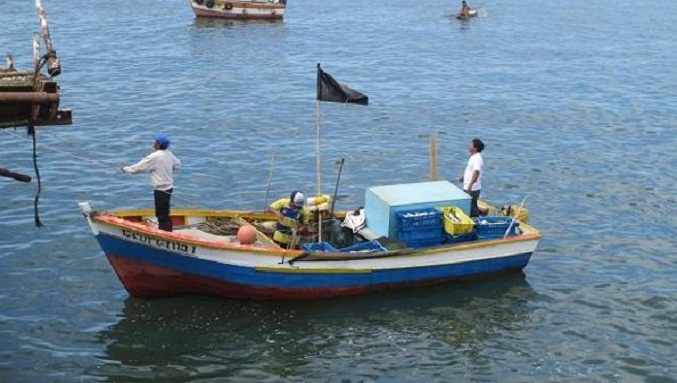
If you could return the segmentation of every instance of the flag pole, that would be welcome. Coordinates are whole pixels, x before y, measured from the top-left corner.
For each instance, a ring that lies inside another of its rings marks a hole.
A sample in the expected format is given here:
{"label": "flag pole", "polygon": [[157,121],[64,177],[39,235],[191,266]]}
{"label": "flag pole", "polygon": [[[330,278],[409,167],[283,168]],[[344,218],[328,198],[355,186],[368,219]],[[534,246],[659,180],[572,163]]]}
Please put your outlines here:
{"label": "flag pole", "polygon": [[[317,187],[317,195],[321,197],[321,164],[320,141],[320,122],[321,118],[320,103],[320,94],[321,90],[320,73],[320,62],[317,65],[317,86],[316,109],[316,153]],[[322,214],[320,210],[318,213],[318,242],[322,242]]]}

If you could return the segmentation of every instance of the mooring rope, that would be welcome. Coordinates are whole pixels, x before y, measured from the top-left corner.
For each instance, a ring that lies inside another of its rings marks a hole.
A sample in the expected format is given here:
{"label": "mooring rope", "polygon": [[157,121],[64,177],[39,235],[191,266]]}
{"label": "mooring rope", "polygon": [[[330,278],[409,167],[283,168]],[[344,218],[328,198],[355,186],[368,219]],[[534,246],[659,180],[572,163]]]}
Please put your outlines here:
{"label": "mooring rope", "polygon": [[36,227],[44,227],[39,217],[39,211],[38,207],[41,190],[41,179],[39,169],[37,163],[37,151],[36,136],[37,136],[35,128],[33,124],[33,114],[31,111],[31,116],[29,120],[29,124],[27,130],[28,134],[32,137],[32,155],[34,170],[36,175],[38,187],[34,198],[34,220]]}

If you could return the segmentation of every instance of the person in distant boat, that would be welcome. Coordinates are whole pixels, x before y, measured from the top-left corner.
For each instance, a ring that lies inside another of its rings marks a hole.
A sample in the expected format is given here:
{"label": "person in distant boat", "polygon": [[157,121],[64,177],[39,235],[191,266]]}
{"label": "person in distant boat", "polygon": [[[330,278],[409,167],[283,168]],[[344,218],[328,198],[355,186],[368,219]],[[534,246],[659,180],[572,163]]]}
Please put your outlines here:
{"label": "person in distant boat", "polygon": [[484,144],[479,138],[475,138],[470,142],[469,149],[470,157],[467,163],[463,176],[459,178],[459,182],[462,182],[464,191],[471,196],[471,208],[470,217],[477,217],[481,214],[478,205],[478,201],[481,189],[481,182],[484,164],[481,154],[484,148]]}
{"label": "person in distant boat", "polygon": [[311,214],[310,210],[305,206],[306,199],[303,193],[299,190],[293,190],[288,198],[282,198],[272,203],[269,208],[275,215],[277,220],[273,237],[274,242],[284,248],[296,248],[296,244],[297,238],[293,238],[295,230],[299,230],[309,223]]}
{"label": "person in distant boat", "polygon": [[173,190],[173,172],[181,167],[181,162],[168,148],[170,144],[170,139],[166,136],[161,134],[156,136],[153,145],[154,152],[142,159],[136,164],[129,166],[125,166],[120,169],[125,173],[134,174],[145,172],[150,172],[150,182],[154,189],[155,212],[157,217],[160,230],[172,232],[173,226],[170,216],[170,201]]}
{"label": "person in distant boat", "polygon": [[462,5],[458,16],[462,18],[467,18],[471,17],[471,12],[472,8],[469,6],[467,4],[465,0],[463,0],[462,3]]}

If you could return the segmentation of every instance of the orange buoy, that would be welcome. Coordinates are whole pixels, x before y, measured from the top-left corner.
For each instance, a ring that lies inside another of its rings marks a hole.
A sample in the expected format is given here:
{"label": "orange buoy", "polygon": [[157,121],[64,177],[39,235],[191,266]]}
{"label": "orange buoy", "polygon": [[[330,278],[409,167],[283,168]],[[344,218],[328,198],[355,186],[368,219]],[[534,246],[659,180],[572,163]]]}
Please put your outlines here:
{"label": "orange buoy", "polygon": [[255,243],[257,238],[256,234],[256,230],[250,225],[244,225],[239,228],[237,232],[237,239],[239,240],[240,244],[247,245]]}

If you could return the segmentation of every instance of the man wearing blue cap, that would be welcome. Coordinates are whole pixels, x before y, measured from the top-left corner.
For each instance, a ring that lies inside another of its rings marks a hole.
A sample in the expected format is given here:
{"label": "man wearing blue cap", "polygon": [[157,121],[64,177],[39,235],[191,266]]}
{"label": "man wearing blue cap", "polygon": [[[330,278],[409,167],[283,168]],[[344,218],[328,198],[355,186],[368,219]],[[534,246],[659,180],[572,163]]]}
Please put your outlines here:
{"label": "man wearing blue cap", "polygon": [[164,135],[160,134],[155,136],[155,140],[153,146],[154,152],[144,158],[134,165],[122,167],[121,170],[126,173],[135,174],[148,171],[150,174],[150,182],[154,189],[155,210],[160,230],[172,232],[173,226],[170,216],[170,200],[173,189],[173,171],[181,168],[181,162],[171,151],[167,150],[170,144],[169,138]]}

